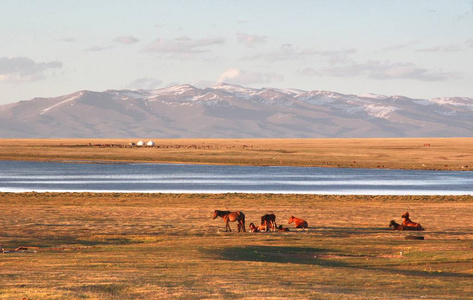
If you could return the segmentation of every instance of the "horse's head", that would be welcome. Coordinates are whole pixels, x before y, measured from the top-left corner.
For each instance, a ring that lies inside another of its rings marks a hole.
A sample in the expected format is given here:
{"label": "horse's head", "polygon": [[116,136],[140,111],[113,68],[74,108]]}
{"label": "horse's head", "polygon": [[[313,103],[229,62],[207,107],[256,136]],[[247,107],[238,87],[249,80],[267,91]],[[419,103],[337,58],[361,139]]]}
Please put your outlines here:
{"label": "horse's head", "polygon": [[396,223],[394,220],[391,220],[389,226],[389,227],[393,227]]}
{"label": "horse's head", "polygon": [[213,219],[216,219],[218,216],[218,210],[215,210],[213,214]]}
{"label": "horse's head", "polygon": [[401,216],[401,218],[405,218],[408,219],[409,218],[409,214],[410,213],[406,212]]}
{"label": "horse's head", "polygon": [[289,224],[293,223],[294,219],[294,215],[293,217],[292,214],[288,221],[288,225]]}

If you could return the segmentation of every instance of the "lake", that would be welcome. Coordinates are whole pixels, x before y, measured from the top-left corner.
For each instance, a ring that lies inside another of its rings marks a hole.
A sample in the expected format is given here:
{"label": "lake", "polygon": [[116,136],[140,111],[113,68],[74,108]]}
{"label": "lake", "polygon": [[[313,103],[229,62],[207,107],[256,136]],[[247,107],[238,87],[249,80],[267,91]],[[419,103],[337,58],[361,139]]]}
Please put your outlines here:
{"label": "lake", "polygon": [[196,193],[286,193],[309,194],[351,194],[374,195],[452,195],[473,194],[473,172],[409,170],[368,169],[317,168],[307,167],[269,167],[167,164],[134,163],[122,164],[37,162],[23,161],[0,161],[0,192],[26,192],[30,191],[43,192],[129,192]]}

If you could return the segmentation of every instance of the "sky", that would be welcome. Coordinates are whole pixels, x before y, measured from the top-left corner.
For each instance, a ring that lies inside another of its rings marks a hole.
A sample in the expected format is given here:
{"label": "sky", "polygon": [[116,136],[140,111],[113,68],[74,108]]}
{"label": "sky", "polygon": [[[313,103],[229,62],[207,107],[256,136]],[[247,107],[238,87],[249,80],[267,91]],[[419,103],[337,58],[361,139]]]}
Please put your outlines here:
{"label": "sky", "polygon": [[178,84],[191,84],[198,87],[210,87],[223,82],[258,88],[265,87],[323,90],[360,95],[370,93],[385,95],[399,95],[423,99],[452,96],[473,97],[473,0],[327,0],[321,1],[281,0],[157,0],[151,1],[89,0],[0,0],[0,105],[40,97],[55,97],[83,90],[103,91],[111,89],[156,89]]}

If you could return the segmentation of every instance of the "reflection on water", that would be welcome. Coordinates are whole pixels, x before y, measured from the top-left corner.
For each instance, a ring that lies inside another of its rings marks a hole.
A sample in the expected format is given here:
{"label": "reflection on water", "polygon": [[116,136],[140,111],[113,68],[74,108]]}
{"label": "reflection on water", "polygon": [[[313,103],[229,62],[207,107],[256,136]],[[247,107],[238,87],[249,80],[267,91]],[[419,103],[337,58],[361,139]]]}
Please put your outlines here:
{"label": "reflection on water", "polygon": [[106,164],[0,161],[0,191],[4,192],[47,191],[54,192],[58,191],[123,192],[222,193],[233,192],[258,193],[287,193],[393,195],[446,195],[473,194],[473,172],[367,169],[348,169],[326,168],[224,166],[168,164]]}

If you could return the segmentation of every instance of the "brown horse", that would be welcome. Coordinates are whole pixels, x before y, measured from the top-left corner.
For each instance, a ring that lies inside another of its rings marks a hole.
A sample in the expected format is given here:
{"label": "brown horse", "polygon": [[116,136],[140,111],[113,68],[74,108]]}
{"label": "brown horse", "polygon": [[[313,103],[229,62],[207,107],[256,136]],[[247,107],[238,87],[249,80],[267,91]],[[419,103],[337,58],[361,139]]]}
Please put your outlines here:
{"label": "brown horse", "polygon": [[399,224],[393,220],[391,220],[389,226],[389,227],[393,227],[392,230],[403,230],[405,229],[403,225]]}
{"label": "brown horse", "polygon": [[290,230],[288,228],[284,228],[281,224],[277,229],[278,229],[278,231],[282,232],[286,232]]}
{"label": "brown horse", "polygon": [[276,231],[276,218],[275,214],[267,214],[261,217],[261,225],[262,229],[264,226],[266,232],[267,231],[270,229],[273,231]]}
{"label": "brown horse", "polygon": [[425,229],[421,227],[406,226],[399,224],[393,220],[392,219],[388,227],[394,227],[391,229],[396,230],[401,230],[399,231],[408,230],[421,231]]}
{"label": "brown horse", "polygon": [[254,223],[250,223],[249,226],[249,230],[252,234],[254,232],[258,232],[260,231],[259,227],[254,225]]}
{"label": "brown horse", "polygon": [[288,221],[288,224],[295,223],[296,228],[303,228],[303,230],[308,227],[308,223],[304,220],[299,218],[297,218],[291,215],[291,216]]}
{"label": "brown horse", "polygon": [[403,219],[402,225],[404,226],[418,228],[422,228],[421,224],[419,223],[414,222],[410,220],[408,211],[406,212],[401,216]]}
{"label": "brown horse", "polygon": [[239,233],[242,229],[245,233],[246,232],[245,225],[245,215],[240,211],[233,212],[227,211],[214,210],[213,219],[215,219],[218,217],[220,217],[225,221],[226,225],[226,232],[228,231],[232,231],[229,225],[229,221],[230,222],[238,221],[238,231]]}

